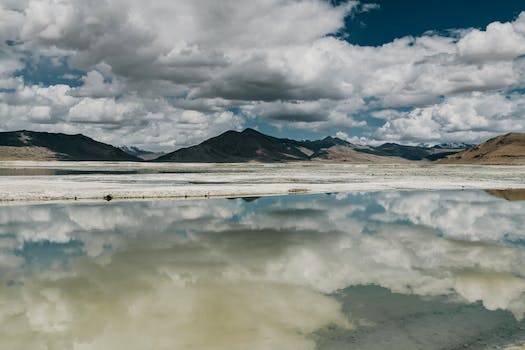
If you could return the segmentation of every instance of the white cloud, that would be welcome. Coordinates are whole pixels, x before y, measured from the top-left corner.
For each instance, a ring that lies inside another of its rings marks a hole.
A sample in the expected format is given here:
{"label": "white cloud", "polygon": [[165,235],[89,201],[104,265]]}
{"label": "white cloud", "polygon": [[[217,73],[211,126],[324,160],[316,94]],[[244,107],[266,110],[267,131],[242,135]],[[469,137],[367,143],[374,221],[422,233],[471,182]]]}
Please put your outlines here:
{"label": "white cloud", "polygon": [[354,136],[350,137],[346,132],[342,131],[338,131],[335,133],[335,137],[346,141],[356,145],[377,145],[377,141],[369,139],[369,138],[361,136],[362,137]]}
{"label": "white cloud", "polygon": [[112,99],[102,99],[84,98],[77,104],[70,109],[68,114],[69,120],[80,122],[90,123],[94,122],[101,123],[117,123],[128,115],[132,114],[136,110],[137,106],[132,103],[119,103]]}
{"label": "white cloud", "polygon": [[490,60],[510,60],[525,54],[525,13],[522,13],[516,21],[512,23],[505,23],[495,22],[488,25],[485,31],[474,29],[466,34],[457,44],[460,58],[467,60],[480,62]]}
{"label": "white cloud", "polygon": [[80,87],[72,90],[71,94],[75,96],[86,97],[100,98],[105,97],[112,97],[116,96],[122,92],[123,88],[119,82],[115,77],[111,77],[111,81],[106,81],[106,78],[99,71],[94,70],[87,73],[82,79],[83,85]]}
{"label": "white cloud", "polygon": [[516,132],[525,131],[525,123],[523,117],[525,113],[525,98],[520,94],[512,94],[508,96],[497,93],[483,93],[473,92],[473,93],[447,98],[442,102],[428,107],[416,108],[405,114],[396,114],[381,127],[377,131],[375,135],[378,139],[388,140],[425,141],[453,141],[459,139],[470,142],[480,142],[484,138],[507,132],[511,130]]}
{"label": "white cloud", "polygon": [[[0,88],[17,90],[10,93],[0,93],[0,106],[9,112],[0,116],[3,128],[19,125],[28,128],[52,128],[56,130],[86,130],[87,115],[79,116],[79,109],[86,106],[91,99],[100,99],[106,102],[89,102],[94,109],[90,120],[112,122],[112,129],[94,131],[91,136],[99,136],[108,141],[136,140],[133,134],[140,129],[146,140],[150,139],[159,129],[160,119],[172,122],[186,110],[205,114],[208,122],[235,107],[243,111],[237,118],[260,117],[275,125],[320,131],[340,129],[347,132],[358,126],[370,138],[433,140],[442,137],[452,140],[478,140],[496,132],[524,128],[524,120],[507,116],[502,112],[495,118],[482,111],[464,114],[457,99],[477,101],[478,93],[505,98],[514,90],[524,86],[525,13],[512,22],[489,24],[486,29],[457,30],[454,38],[428,33],[416,38],[405,37],[378,47],[361,47],[330,36],[344,25],[344,17],[353,11],[364,11],[371,8],[352,2],[336,7],[322,0],[283,1],[277,0],[259,0],[254,4],[235,1],[163,1],[147,2],[132,0],[83,1],[77,0],[31,0],[20,2],[0,0],[1,51],[6,53],[0,66]],[[23,66],[21,59],[28,55],[37,60],[43,56],[59,62],[62,57],[72,67],[86,72],[80,87],[69,88],[67,95],[77,100],[52,101],[48,117],[30,119],[26,111],[38,105],[41,112],[47,103],[26,100],[27,108],[20,107],[24,90],[51,89],[55,87],[25,85],[13,74]],[[386,123],[378,130],[365,124],[368,115],[397,110],[409,110],[394,117],[384,117]],[[164,131],[189,142],[198,139],[184,136],[186,126],[173,123]],[[216,130],[205,124],[195,134],[206,139]],[[135,106],[135,112],[122,113],[122,104]],[[115,104],[116,115],[109,117],[111,110],[100,106]],[[83,101],[69,118],[69,109]],[[442,104],[454,103],[457,107],[446,107]],[[7,45],[6,39],[16,44]]]}

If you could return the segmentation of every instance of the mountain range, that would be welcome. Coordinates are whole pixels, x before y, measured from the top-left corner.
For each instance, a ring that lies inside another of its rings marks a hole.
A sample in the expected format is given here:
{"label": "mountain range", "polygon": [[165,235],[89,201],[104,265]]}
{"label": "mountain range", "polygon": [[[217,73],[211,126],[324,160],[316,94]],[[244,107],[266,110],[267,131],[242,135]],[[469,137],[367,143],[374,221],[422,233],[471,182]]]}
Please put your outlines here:
{"label": "mountain range", "polygon": [[179,149],[173,152],[162,155],[131,146],[122,146],[118,148],[111,145],[99,142],[80,134],[74,135],[27,131],[0,132],[0,160],[56,160],[129,161],[180,162],[208,162],[206,163],[317,161],[363,163],[405,163],[411,161],[435,161],[446,164],[525,164],[525,134],[511,133],[499,136],[481,144],[473,146],[462,144],[441,144],[433,146],[412,146],[389,143],[376,146],[354,144],[342,139],[330,136],[317,140],[296,140],[270,136],[249,128],[241,132],[231,130],[193,146]]}
{"label": "mountain range", "polygon": [[160,162],[245,162],[253,161],[266,162],[323,160],[329,161],[371,163],[375,162],[386,163],[402,162],[408,160],[435,160],[460,151],[464,149],[456,149],[452,150],[439,147],[406,146],[393,143],[388,143],[377,147],[356,145],[339,138],[329,137],[319,140],[304,140],[300,141],[284,138],[278,138],[264,134],[256,130],[249,128],[241,132],[231,130],[191,147],[183,148],[155,159]]}

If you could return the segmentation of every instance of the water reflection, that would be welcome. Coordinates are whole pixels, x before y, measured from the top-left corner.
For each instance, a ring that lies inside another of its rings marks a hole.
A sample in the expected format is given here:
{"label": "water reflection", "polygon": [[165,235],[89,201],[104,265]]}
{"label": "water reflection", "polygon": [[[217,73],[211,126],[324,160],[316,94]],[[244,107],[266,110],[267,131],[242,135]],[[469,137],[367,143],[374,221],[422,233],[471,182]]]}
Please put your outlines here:
{"label": "water reflection", "polygon": [[509,201],[520,201],[525,200],[525,189],[495,189],[491,190],[487,190],[486,192],[494,196],[501,198],[503,198]]}
{"label": "water reflection", "polygon": [[525,311],[525,202],[509,202],[481,191],[445,192],[392,192],[258,198],[255,202],[238,199],[192,201],[126,202],[87,204],[60,204],[0,207],[0,348],[19,349],[148,349],[289,349],[338,348],[384,349],[387,342],[394,349],[451,349],[458,347],[477,349],[516,340],[523,336],[522,321]]}

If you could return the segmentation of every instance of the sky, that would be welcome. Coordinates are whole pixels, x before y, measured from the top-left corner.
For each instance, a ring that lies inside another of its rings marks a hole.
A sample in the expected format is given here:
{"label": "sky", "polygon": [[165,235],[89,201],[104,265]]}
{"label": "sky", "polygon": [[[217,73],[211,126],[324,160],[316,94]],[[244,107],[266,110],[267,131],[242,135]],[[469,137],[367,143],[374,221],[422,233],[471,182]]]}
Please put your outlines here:
{"label": "sky", "polygon": [[0,129],[6,131],[23,129],[87,135],[103,142],[167,151],[194,144],[227,130],[251,127],[276,136],[313,139],[330,135],[361,143],[399,142],[408,144],[452,142],[476,143],[502,133],[525,130],[525,1],[417,0],[350,1],[336,0],[158,0],[146,2],[138,0],[0,0]]}

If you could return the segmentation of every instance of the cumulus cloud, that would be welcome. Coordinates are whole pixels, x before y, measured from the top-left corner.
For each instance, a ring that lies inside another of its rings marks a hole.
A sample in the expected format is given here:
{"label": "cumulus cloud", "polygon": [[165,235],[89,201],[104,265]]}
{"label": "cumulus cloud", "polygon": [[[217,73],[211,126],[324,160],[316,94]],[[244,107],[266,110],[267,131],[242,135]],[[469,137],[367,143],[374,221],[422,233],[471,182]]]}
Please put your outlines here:
{"label": "cumulus cloud", "polygon": [[108,81],[104,75],[98,71],[94,70],[87,73],[82,79],[83,85],[80,87],[73,90],[71,94],[75,96],[84,97],[90,97],[97,98],[110,97],[117,96],[121,91],[123,89],[120,83],[115,79],[110,80]]}
{"label": "cumulus cloud", "polygon": [[479,62],[494,60],[511,60],[525,54],[525,15],[523,12],[516,21],[511,23],[505,23],[495,22],[488,25],[485,31],[474,29],[466,34],[457,44],[459,55],[461,59]]}
{"label": "cumulus cloud", "polygon": [[[330,35],[343,28],[345,18],[355,11],[382,10],[350,1],[338,6],[319,0],[284,1],[262,0],[249,4],[236,1],[164,1],[147,2],[132,0],[81,1],[77,0],[34,0],[20,1],[0,0],[0,124],[3,129],[18,127],[83,132],[110,142],[117,140],[169,148],[191,144],[229,127],[242,125],[246,118],[259,117],[274,125],[314,130],[320,132],[340,129],[350,135],[373,140],[435,140],[442,138],[457,141],[477,141],[500,132],[524,128],[523,119],[517,118],[517,113],[477,111],[466,115],[460,105],[475,104],[481,94],[509,101],[514,112],[520,108],[520,97],[512,94],[524,86],[525,14],[510,22],[489,24],[486,28],[457,30],[449,37],[430,32],[418,37],[404,37],[378,47],[361,47]],[[64,64],[82,75],[78,83],[58,88],[64,90],[62,100],[23,99],[28,90],[56,90],[57,86],[44,83],[36,86],[29,83],[28,72],[20,73],[28,60],[48,59]],[[188,133],[183,112],[205,113],[207,122]],[[232,110],[236,110],[233,123],[214,122]],[[368,122],[383,110],[383,126]],[[89,127],[90,122],[107,125],[103,127]],[[160,130],[171,135],[161,137]]]}
{"label": "cumulus cloud", "polygon": [[428,141],[453,141],[458,139],[470,142],[478,142],[482,139],[497,134],[505,133],[511,130],[516,132],[525,131],[525,125],[523,118],[525,111],[525,100],[521,94],[509,94],[472,92],[468,94],[446,98],[440,103],[425,107],[416,108],[407,113],[393,114],[391,119],[375,132],[375,136],[381,139],[387,140]]}

